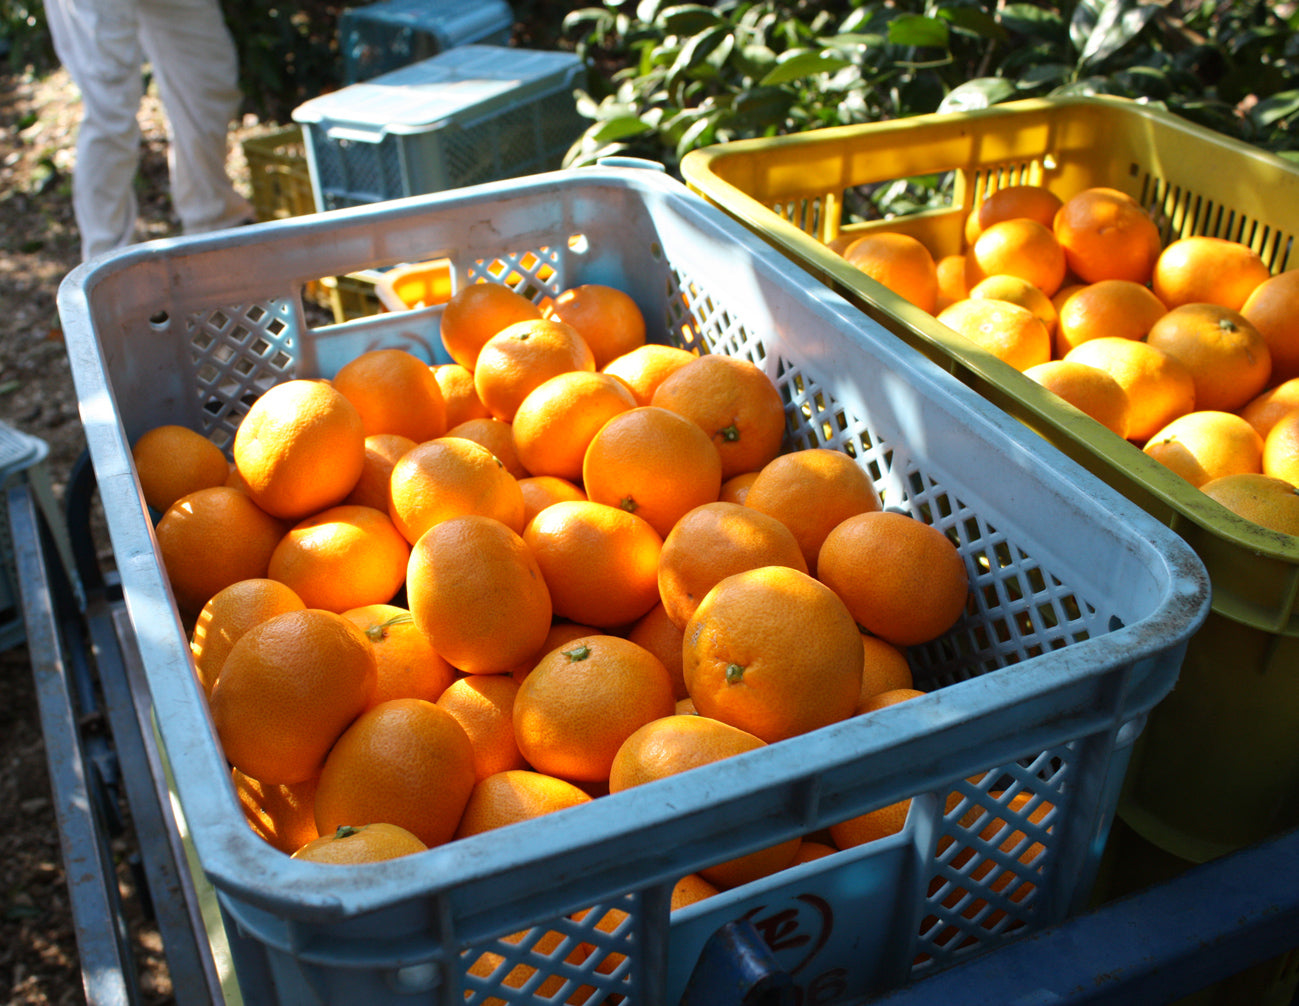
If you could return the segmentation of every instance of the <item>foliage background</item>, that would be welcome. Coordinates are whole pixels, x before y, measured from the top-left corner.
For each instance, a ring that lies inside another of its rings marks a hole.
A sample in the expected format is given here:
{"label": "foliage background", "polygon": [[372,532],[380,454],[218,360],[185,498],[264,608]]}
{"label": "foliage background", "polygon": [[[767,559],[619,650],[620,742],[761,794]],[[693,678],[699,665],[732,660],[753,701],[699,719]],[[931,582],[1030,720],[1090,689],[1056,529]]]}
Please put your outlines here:
{"label": "foliage background", "polygon": [[[710,4],[647,0],[514,0],[515,45],[576,50],[588,65],[588,87],[575,97],[591,126],[570,153],[569,164],[581,164],[613,152],[648,157],[674,169],[686,150],[716,142],[994,103],[1023,97],[1067,93],[1109,93],[1155,102],[1202,125],[1287,155],[1299,148],[1299,17],[1296,3],[1261,0],[1061,0],[1057,3],[992,0],[721,0]],[[336,42],[338,17],[346,5],[328,0],[222,0],[239,47],[247,110],[268,122],[288,122],[296,105],[339,84],[343,74]],[[38,73],[54,64],[40,0],[0,0],[0,50],[12,66]]]}

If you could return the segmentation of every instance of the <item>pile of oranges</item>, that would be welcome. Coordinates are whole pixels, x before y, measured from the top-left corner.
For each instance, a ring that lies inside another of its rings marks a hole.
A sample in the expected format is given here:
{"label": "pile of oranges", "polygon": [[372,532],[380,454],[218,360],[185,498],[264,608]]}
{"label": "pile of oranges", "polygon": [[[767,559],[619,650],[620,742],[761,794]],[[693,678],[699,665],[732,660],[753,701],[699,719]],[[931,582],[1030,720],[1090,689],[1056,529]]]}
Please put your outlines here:
{"label": "pile of oranges", "polygon": [[1103,185],[1061,195],[1044,186],[1019,183],[992,192],[967,216],[961,253],[937,256],[917,238],[897,230],[846,236],[833,246],[844,258],[906,300],[1059,396],[1240,516],[1281,533],[1299,534],[1299,268],[1272,274],[1262,258],[1246,244],[1220,237],[1190,236],[1164,242],[1158,222],[1135,198]]}
{"label": "pile of oranges", "polygon": [[[194,666],[246,820],[257,834],[286,854],[332,862],[373,861],[455,841],[772,744],[918,695],[905,651],[945,633],[962,616],[970,590],[964,560],[946,535],[919,520],[886,510],[866,472],[848,454],[827,447],[782,451],[786,419],[780,391],[759,367],[742,359],[651,343],[636,301],[615,288],[588,283],[537,304],[501,284],[477,283],[459,290],[445,305],[440,335],[453,363],[430,364],[402,349],[366,350],[330,379],[293,379],[272,387],[252,404],[236,431],[230,458],[195,431],[171,425],[147,431],[134,445],[136,467],[172,591],[190,635]],[[896,830],[905,818],[906,803],[701,870],[678,884],[678,905]]]}

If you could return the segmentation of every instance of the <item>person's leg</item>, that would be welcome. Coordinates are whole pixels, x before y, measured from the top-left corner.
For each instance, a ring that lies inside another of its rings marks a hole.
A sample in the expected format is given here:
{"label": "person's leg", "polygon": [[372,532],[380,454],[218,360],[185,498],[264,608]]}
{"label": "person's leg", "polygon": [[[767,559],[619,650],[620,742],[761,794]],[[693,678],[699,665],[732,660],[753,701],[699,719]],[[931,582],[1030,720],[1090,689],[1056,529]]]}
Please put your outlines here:
{"label": "person's leg", "polygon": [[45,0],[45,11],[56,53],[82,95],[82,116],[77,136],[73,186],[74,207],[84,259],[127,244],[133,239],[138,209],[133,183],[139,163],[141,134],[137,117],[143,93],[141,49],[134,0]]}
{"label": "person's leg", "polygon": [[233,226],[254,219],[254,209],[235,189],[226,171],[229,125],[238,112],[242,97],[238,84],[237,53],[217,0],[139,0],[142,43],[153,70],[170,130],[169,157],[172,201],[186,233],[197,233]]}

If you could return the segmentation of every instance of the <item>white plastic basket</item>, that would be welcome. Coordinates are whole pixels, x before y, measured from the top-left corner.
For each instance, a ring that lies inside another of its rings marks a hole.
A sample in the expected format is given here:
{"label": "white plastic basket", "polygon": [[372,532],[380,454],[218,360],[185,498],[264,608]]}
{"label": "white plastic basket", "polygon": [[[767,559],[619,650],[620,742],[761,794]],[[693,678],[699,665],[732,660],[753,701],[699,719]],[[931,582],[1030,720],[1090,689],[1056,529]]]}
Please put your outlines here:
{"label": "white plastic basket", "polygon": [[[593,167],[145,245],[78,267],[61,285],[59,303],[83,420],[161,735],[197,858],[219,897],[244,998],[251,1002],[397,1002],[414,993],[441,1004],[563,1001],[582,984],[653,1006],[679,1000],[704,939],[741,914],[755,921],[811,1002],[828,1003],[896,985],[1059,920],[1087,898],[1133,741],[1149,709],[1173,687],[1185,642],[1207,613],[1206,575],[1198,559],[1176,535],[862,315],[751,234],[659,172]],[[183,422],[227,447],[249,402],[274,383],[293,376],[329,375],[362,347],[401,346],[438,361],[440,305],[313,330],[304,322],[302,287],[313,277],[446,257],[458,284],[486,277],[539,297],[579,283],[611,283],[634,296],[657,339],[754,360],[786,396],[790,447],[829,445],[853,453],[874,478],[887,505],[934,523],[958,543],[971,577],[973,608],[945,637],[910,652],[917,684],[931,694],[686,774],[400,860],[347,870],[292,860],[262,843],[243,822],[193,674],[128,448],[151,425]],[[680,875],[912,795],[917,797],[902,833],[771,877],[668,915],[669,889]],[[1028,863],[1000,847],[1015,828],[1043,847]],[[541,969],[521,991],[500,987],[499,980],[519,960]],[[465,974],[485,949],[507,959],[491,979]],[[530,994],[550,974],[569,981],[551,1000]],[[594,928],[609,908],[628,913],[613,933]],[[531,946],[550,929],[565,937],[548,955]],[[1032,884],[1021,901],[1001,889],[1012,875]],[[565,962],[579,942],[595,950]]]}
{"label": "white plastic basket", "polygon": [[585,82],[585,66],[575,53],[480,45],[461,45],[424,60],[314,98],[295,108],[292,118],[304,127],[308,167],[316,205],[323,210],[337,209],[558,169],[566,152],[587,124],[577,111],[574,90]]}

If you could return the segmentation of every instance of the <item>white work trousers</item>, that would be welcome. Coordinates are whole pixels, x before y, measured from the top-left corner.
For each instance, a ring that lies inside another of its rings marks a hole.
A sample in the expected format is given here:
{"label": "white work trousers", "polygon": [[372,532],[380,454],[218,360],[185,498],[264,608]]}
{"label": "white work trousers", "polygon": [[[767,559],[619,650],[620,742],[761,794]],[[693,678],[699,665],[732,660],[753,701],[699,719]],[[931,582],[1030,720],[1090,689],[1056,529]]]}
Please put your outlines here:
{"label": "white work trousers", "polygon": [[217,0],[45,0],[45,10],[56,52],[81,94],[83,107],[77,140],[73,184],[74,209],[85,259],[133,241],[138,210],[134,183],[140,155],[141,132],[138,117],[143,94],[143,66],[147,58],[155,77],[168,126],[168,161],[172,202],[186,234],[229,227],[253,218],[252,207],[234,188],[226,170],[228,131],[241,102],[236,49]]}

